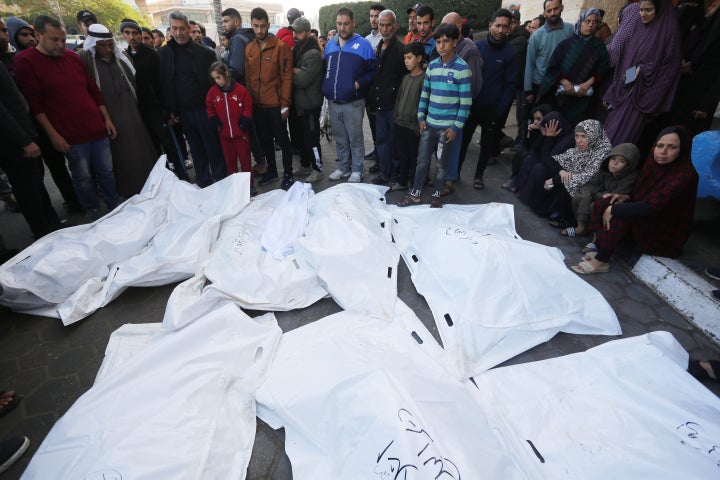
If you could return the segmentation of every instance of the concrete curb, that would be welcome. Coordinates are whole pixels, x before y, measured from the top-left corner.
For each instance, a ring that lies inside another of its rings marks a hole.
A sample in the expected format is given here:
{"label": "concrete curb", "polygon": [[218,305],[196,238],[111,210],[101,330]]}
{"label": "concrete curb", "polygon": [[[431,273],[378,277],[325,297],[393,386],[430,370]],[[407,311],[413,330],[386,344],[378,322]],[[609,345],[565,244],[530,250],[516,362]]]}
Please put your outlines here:
{"label": "concrete curb", "polygon": [[632,273],[711,339],[720,347],[720,303],[714,299],[711,292],[717,288],[684,265],[672,259],[643,255],[632,269]]}

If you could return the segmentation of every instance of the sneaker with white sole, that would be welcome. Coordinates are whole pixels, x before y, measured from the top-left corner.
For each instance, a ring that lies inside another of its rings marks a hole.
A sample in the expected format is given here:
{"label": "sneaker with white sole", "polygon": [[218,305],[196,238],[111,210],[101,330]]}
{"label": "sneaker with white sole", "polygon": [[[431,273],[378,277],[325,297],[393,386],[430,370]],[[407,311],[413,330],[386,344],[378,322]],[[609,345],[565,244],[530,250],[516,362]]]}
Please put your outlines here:
{"label": "sneaker with white sole", "polygon": [[348,172],[343,172],[342,170],[338,169],[336,170],[327,177],[331,180],[337,180],[351,176],[351,172],[347,171]]}
{"label": "sneaker with white sole", "polygon": [[707,267],[705,271],[706,275],[711,278],[715,280],[719,280],[720,282],[720,267]]}
{"label": "sneaker with white sole", "polygon": [[348,180],[349,183],[360,183],[362,180],[362,174],[363,173],[355,171],[357,172],[352,172]]}
{"label": "sneaker with white sole", "polygon": [[308,183],[313,183],[317,181],[318,181],[324,177],[323,173],[318,171],[314,171],[308,175],[304,180],[303,178],[303,182]]}
{"label": "sneaker with white sole", "polygon": [[18,437],[7,439],[1,442],[0,443],[0,473],[4,472],[13,465],[28,448],[30,444],[30,440],[26,437]]}

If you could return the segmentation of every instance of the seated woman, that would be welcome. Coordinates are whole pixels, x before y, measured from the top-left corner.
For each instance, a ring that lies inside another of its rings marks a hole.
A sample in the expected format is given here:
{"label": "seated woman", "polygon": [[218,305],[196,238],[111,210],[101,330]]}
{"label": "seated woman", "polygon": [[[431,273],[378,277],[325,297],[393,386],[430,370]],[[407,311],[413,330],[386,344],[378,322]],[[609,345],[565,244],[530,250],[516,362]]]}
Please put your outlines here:
{"label": "seated woman", "polygon": [[639,152],[636,146],[628,142],[614,147],[606,156],[601,165],[600,170],[572,199],[573,218],[577,220],[577,228],[569,227],[560,231],[560,235],[572,237],[585,234],[590,221],[592,203],[608,193],[623,194],[630,194],[638,176]]}
{"label": "seated woman", "polygon": [[561,42],[555,47],[538,93],[541,102],[551,103],[574,125],[583,120],[593,117],[593,108],[596,102],[596,92],[601,80],[610,72],[610,58],[605,44],[593,35],[600,24],[602,15],[598,9],[590,8],[582,12],[575,26],[574,36]]}
{"label": "seated woman", "polygon": [[525,130],[526,134],[519,144],[518,151],[514,154],[512,162],[512,169],[510,179],[502,184],[501,188],[514,192],[517,190],[517,178],[523,163],[526,157],[533,149],[539,137],[542,138],[540,131],[541,124],[545,116],[552,112],[551,105],[541,104],[535,107],[531,110],[529,119]]}
{"label": "seated woman", "polygon": [[[529,148],[522,160],[516,179],[516,190],[522,201],[535,211],[539,211],[546,193],[543,189],[544,180],[557,168],[557,162],[551,157],[565,151],[573,145],[574,140],[572,127],[559,112],[552,112],[543,116],[538,128],[528,128]],[[533,115],[537,115],[538,109],[535,109]]]}
{"label": "seated woman", "polygon": [[691,139],[685,127],[673,126],[661,131],[650,156],[645,162],[631,195],[608,194],[594,203],[591,227],[596,233],[597,253],[592,252],[586,255],[579,264],[571,267],[576,273],[587,274],[607,272],[612,255],[624,240],[631,239],[647,254],[673,258],[678,257],[691,232],[698,182],[698,175],[691,162]]}
{"label": "seated woman", "polygon": [[576,225],[571,206],[572,198],[577,195],[580,189],[594,177],[607,153],[612,149],[601,123],[596,120],[585,120],[577,125],[574,130],[575,146],[560,154],[553,157],[558,166],[556,171],[550,171],[548,176],[544,182],[543,187],[546,192],[540,211],[551,218],[550,226],[559,228]]}

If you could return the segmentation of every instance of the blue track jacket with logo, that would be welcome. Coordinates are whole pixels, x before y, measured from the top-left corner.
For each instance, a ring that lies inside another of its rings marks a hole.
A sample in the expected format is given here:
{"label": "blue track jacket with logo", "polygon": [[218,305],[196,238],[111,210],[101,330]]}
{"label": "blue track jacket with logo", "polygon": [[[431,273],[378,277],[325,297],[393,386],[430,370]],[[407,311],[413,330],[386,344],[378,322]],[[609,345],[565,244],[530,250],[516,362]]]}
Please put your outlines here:
{"label": "blue track jacket with logo", "polygon": [[[322,84],[322,93],[329,101],[346,102],[351,102],[358,99],[364,98],[374,78],[376,67],[376,58],[370,42],[357,33],[340,48],[338,35],[327,44],[324,52],[325,72]],[[354,84],[356,80],[361,88],[356,92]]]}

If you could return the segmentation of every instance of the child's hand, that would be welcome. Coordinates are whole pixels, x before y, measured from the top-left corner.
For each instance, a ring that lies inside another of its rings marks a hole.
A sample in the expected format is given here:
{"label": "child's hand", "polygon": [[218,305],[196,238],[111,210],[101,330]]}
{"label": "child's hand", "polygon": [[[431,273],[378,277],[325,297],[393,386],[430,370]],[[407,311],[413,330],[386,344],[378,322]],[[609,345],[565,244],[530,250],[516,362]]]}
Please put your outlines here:
{"label": "child's hand", "polygon": [[610,198],[610,205],[619,204],[626,202],[630,199],[630,195],[619,194],[607,193],[603,195],[603,198]]}
{"label": "child's hand", "polygon": [[541,128],[542,135],[552,137],[556,137],[562,132],[562,128],[558,128],[559,126],[559,121],[555,119],[551,119],[544,128],[542,125]]}
{"label": "child's hand", "polygon": [[447,128],[445,132],[446,142],[447,143],[451,143],[456,137],[456,132],[451,128]]}
{"label": "child's hand", "polygon": [[419,124],[419,132],[422,136],[423,131],[426,129],[426,122],[424,121],[420,121]]}

